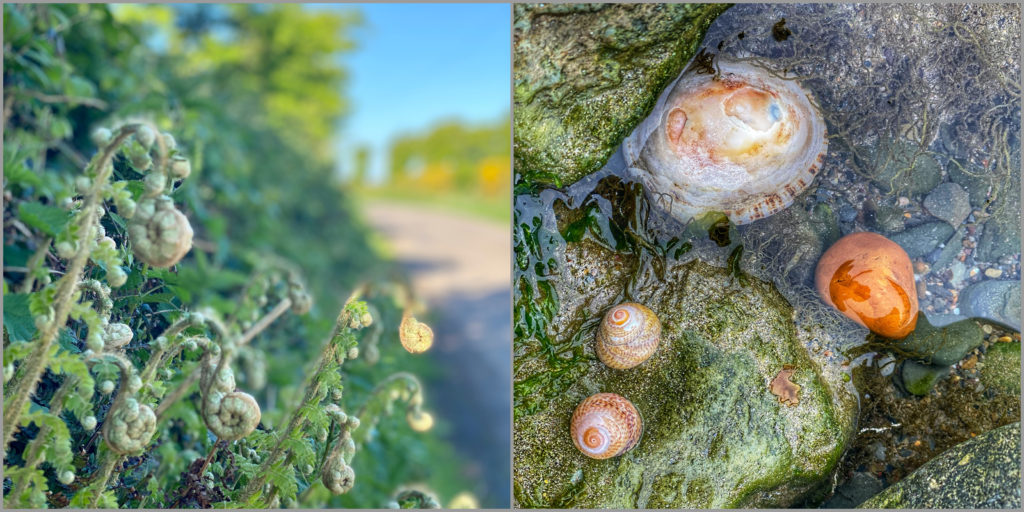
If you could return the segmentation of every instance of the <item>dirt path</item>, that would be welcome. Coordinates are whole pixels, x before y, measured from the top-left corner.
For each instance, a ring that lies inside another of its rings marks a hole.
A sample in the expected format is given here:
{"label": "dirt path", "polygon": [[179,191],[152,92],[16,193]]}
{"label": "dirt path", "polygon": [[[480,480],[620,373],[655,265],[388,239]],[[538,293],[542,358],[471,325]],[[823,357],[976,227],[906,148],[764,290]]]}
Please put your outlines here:
{"label": "dirt path", "polygon": [[373,202],[366,206],[366,218],[388,243],[396,258],[410,272],[417,294],[426,301],[434,316],[435,344],[430,353],[445,374],[444,378],[428,383],[427,396],[429,407],[451,423],[451,431],[447,437],[471,464],[467,471],[472,481],[483,481],[487,487],[474,489],[483,506],[503,508],[510,506],[511,396],[511,229],[496,223],[416,206],[397,203]]}

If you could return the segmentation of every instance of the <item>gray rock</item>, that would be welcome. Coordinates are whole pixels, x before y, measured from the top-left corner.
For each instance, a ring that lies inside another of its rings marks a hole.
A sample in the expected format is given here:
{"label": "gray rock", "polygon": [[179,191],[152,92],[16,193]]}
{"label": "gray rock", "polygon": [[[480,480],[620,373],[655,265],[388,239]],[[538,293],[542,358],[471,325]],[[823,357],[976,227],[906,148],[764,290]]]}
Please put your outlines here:
{"label": "gray rock", "polygon": [[962,241],[966,235],[966,228],[962,226],[957,230],[956,235],[952,237],[950,242],[946,244],[943,248],[937,250],[937,255],[932,263],[932,267],[937,271],[943,270],[951,265],[955,262],[960,263],[956,258],[963,247]]}
{"label": "gray rock", "polygon": [[942,508],[946,509],[1021,508],[1021,464],[1020,423],[1016,422],[987,432],[947,450],[922,466],[905,478],[862,504],[859,508]]}
{"label": "gray rock", "polygon": [[821,508],[853,508],[875,495],[883,489],[883,483],[876,478],[868,473],[862,472],[856,472],[848,481],[838,487],[832,497],[823,504]]}
{"label": "gray rock", "polygon": [[905,230],[905,224],[902,209],[896,207],[886,206],[881,206],[875,211],[874,220],[874,227],[879,230],[886,233],[896,233]]}
{"label": "gray rock", "polygon": [[906,337],[893,343],[908,355],[924,363],[948,368],[965,357],[968,352],[981,345],[984,339],[984,333],[974,320],[967,319],[951,323],[942,327],[934,327],[924,314],[918,316],[918,321],[914,331]]}
{"label": "gray rock", "polygon": [[934,189],[940,183],[942,167],[935,158],[919,148],[915,143],[903,139],[876,147],[867,148],[864,152],[868,159],[865,163],[874,170],[872,180],[884,192],[894,194],[919,195]]}
{"label": "gray rock", "polygon": [[987,172],[979,166],[965,160],[951,159],[947,166],[947,171],[951,181],[962,186],[968,194],[970,204],[976,208],[984,207],[988,196],[989,190],[997,187],[997,176]]}
{"label": "gray rock", "polygon": [[949,366],[938,366],[921,364],[907,359],[903,364],[900,371],[900,377],[903,388],[910,393],[919,396],[926,396],[938,381],[949,375],[950,370]]}
{"label": "gray rock", "polygon": [[919,258],[927,254],[944,242],[953,234],[954,230],[950,225],[944,222],[929,222],[908,229],[891,237],[891,239],[903,248],[911,259]]}
{"label": "gray rock", "polygon": [[958,261],[954,261],[950,266],[952,273],[950,280],[952,286],[958,290],[961,286],[966,276],[967,269],[965,263]]}
{"label": "gray rock", "polygon": [[975,259],[979,261],[994,262],[1007,255],[1019,254],[1021,245],[1021,212],[1019,197],[1007,199],[1005,204],[997,207],[995,214],[985,222],[982,234],[978,241],[977,251]]}
{"label": "gray rock", "polygon": [[[698,262],[667,264],[658,286],[642,286],[630,292],[631,299],[645,304],[657,313],[663,324],[661,344],[652,358],[630,370],[611,370],[594,357],[594,331],[605,310],[623,299],[622,291],[630,289],[637,256],[614,252],[586,240],[568,244],[558,263],[561,276],[555,282],[561,300],[547,334],[557,353],[577,354],[552,367],[545,352],[527,349],[517,358],[514,466],[518,507],[646,508],[786,507],[824,483],[834,469],[852,432],[856,403],[845,393],[838,375],[819,369],[795,334],[792,308],[773,286],[748,275],[742,289],[728,270]],[[568,434],[570,419],[578,402],[596,392],[615,392],[631,400],[642,414],[645,432],[637,447],[622,456],[604,460],[589,459],[575,448]],[[790,381],[800,386],[797,405],[784,405],[768,386],[788,364],[795,369]],[[592,285],[577,279],[594,268],[600,273]]]}
{"label": "gray rock", "polygon": [[852,222],[856,219],[857,215],[857,210],[848,204],[843,204],[839,210],[839,220],[844,223]]}
{"label": "gray rock", "polygon": [[960,304],[961,314],[966,316],[984,318],[1007,326],[1020,332],[1021,304],[1021,281],[1003,280],[984,280],[969,286],[960,293]]}
{"label": "gray rock", "polygon": [[651,110],[663,88],[678,75],[697,50],[711,21],[727,8],[728,4],[514,4],[514,149],[516,170],[530,183],[568,185],[600,168],[621,142]]}
{"label": "gray rock", "polygon": [[968,193],[960,186],[955,183],[942,183],[929,193],[924,202],[925,209],[932,215],[949,223],[954,227],[958,227],[967,217],[971,211]]}

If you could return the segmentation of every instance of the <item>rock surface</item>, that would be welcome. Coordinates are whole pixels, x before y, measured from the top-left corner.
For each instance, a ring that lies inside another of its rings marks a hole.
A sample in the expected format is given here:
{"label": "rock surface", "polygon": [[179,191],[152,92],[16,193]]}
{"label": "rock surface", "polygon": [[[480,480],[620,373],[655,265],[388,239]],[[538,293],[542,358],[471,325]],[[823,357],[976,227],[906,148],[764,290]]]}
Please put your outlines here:
{"label": "rock surface", "polygon": [[1020,332],[1021,304],[1021,281],[999,280],[986,280],[970,285],[960,293],[961,315],[984,318],[1003,324]]}
{"label": "rock surface", "polygon": [[1021,465],[1020,422],[995,429],[954,447],[928,462],[904,479],[862,504],[860,508],[954,508],[961,509],[984,508],[1021,508],[1021,486],[1020,473]]}
{"label": "rock surface", "polygon": [[921,364],[907,359],[903,364],[900,372],[900,376],[904,389],[910,393],[919,396],[927,396],[938,380],[949,375],[949,367]]}
{"label": "rock surface", "polygon": [[971,211],[968,194],[963,188],[955,183],[943,183],[931,191],[925,199],[924,204],[925,209],[933,216],[947,222],[957,228],[967,217]]}
{"label": "rock surface", "polygon": [[985,354],[979,380],[985,387],[1002,393],[1015,394],[1019,397],[1021,390],[1021,345],[1018,341],[1008,343],[997,343],[991,346]]}
{"label": "rock surface", "polygon": [[948,223],[935,221],[923,224],[909,228],[902,232],[892,235],[891,239],[902,247],[911,259],[916,259],[928,254],[941,243],[945,243],[949,237],[953,234],[954,230]]}
{"label": "rock surface", "polygon": [[[851,434],[856,406],[839,382],[828,382],[797,338],[791,319],[794,311],[774,287],[747,275],[745,287],[729,271],[699,262],[667,263],[660,286],[642,287],[627,297],[654,309],[663,323],[661,346],[650,360],[631,370],[612,370],[598,361],[593,350],[594,330],[605,309],[625,299],[638,259],[586,241],[568,244],[558,264],[564,279],[558,286],[566,294],[548,331],[554,344],[563,344],[553,362],[544,351],[528,347],[535,342],[517,342],[514,465],[516,503],[522,507],[553,507],[618,508],[789,506],[829,477]],[[638,445],[624,456],[606,460],[592,460],[579,453],[569,437],[569,419],[579,401],[597,392],[615,392],[631,400],[643,416],[645,433]],[[784,405],[770,383],[786,368],[792,368],[791,382],[799,386],[796,405]],[[544,397],[524,404],[525,397]]]}
{"label": "rock surface", "polygon": [[652,109],[661,90],[678,75],[697,50],[708,26],[728,4],[516,4],[513,29],[514,93],[514,150],[516,171],[532,184],[567,185],[600,168],[621,142]]}
{"label": "rock surface", "polygon": [[894,343],[902,352],[924,363],[947,367],[954,364],[962,359],[972,350],[982,344],[984,337],[984,333],[980,327],[974,320],[966,319],[951,323],[942,327],[934,327],[925,316],[921,315],[913,332],[905,338]]}

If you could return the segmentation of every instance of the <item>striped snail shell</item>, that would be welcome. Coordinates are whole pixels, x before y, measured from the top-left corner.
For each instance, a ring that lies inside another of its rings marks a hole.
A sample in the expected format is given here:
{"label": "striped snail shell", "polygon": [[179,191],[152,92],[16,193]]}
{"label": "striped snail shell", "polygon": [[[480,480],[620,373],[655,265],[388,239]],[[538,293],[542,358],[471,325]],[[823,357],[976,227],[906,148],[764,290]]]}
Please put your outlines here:
{"label": "striped snail shell", "polygon": [[656,315],[651,309],[637,303],[622,303],[610,309],[605,315],[597,332],[596,341],[596,352],[601,361],[609,367],[617,369],[626,369],[634,367],[649,359],[657,349],[661,333],[661,324]]}
{"label": "striped snail shell", "polygon": [[615,393],[599,393],[589,397],[579,404],[571,418],[571,436],[576,447],[587,456],[596,459],[604,459],[620,455],[632,449],[639,441],[643,430],[642,419],[639,412],[630,401]]}

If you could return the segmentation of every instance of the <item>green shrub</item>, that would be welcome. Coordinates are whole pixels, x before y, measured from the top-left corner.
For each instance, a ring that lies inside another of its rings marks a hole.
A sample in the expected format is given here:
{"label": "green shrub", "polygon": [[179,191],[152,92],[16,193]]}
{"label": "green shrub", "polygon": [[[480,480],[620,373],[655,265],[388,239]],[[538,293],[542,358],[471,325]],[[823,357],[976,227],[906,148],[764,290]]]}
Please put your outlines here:
{"label": "green shrub", "polygon": [[[352,45],[341,37],[354,18],[308,13],[295,6],[230,6],[216,13],[235,32],[226,40],[212,36],[209,23],[178,19],[170,8],[130,9],[121,21],[104,5],[4,5],[4,504],[10,507],[116,506],[123,507],[385,506],[408,484],[423,484],[443,498],[461,491],[457,462],[434,431],[421,432],[426,414],[418,378],[434,371],[426,359],[405,353],[398,342],[398,323],[413,306],[404,278],[374,253],[335,176],[329,152],[331,129],[344,113],[341,91],[345,72],[331,58]],[[143,35],[155,33],[139,17],[164,20],[165,49],[144,42]]]}

